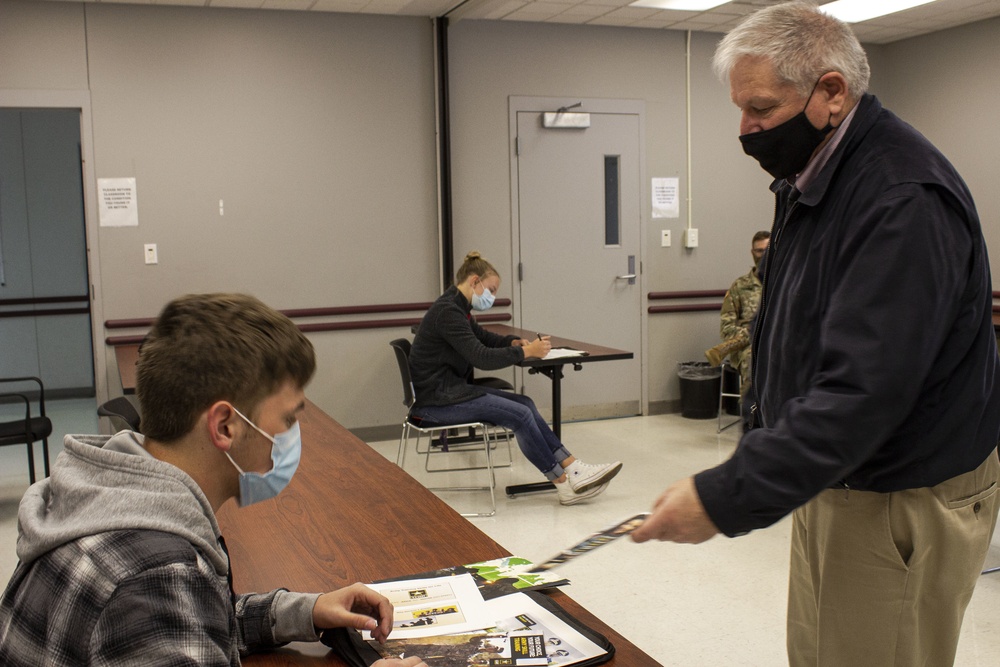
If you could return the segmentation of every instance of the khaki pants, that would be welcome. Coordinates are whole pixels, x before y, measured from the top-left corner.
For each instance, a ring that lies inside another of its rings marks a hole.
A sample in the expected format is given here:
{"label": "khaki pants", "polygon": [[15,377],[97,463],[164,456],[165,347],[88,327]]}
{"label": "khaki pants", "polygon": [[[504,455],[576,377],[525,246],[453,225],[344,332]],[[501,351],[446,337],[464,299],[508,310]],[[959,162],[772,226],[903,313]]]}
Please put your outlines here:
{"label": "khaki pants", "polygon": [[787,646],[790,667],[939,667],[953,664],[963,616],[979,577],[996,523],[1000,496],[997,491],[1000,462],[995,451],[975,470],[955,477],[934,487],[883,493],[829,489],[793,513],[787,632]]}

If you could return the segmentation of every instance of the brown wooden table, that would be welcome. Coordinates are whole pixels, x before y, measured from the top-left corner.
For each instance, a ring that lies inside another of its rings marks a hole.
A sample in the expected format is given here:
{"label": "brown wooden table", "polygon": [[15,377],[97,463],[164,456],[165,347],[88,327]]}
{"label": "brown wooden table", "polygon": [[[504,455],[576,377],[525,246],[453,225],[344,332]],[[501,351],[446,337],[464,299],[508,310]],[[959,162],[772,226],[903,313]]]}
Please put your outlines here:
{"label": "brown wooden table", "polygon": [[[217,516],[231,556],[235,589],[240,592],[265,591],[280,587],[298,591],[323,592],[359,581],[366,582],[511,555],[507,551],[394,464],[367,445],[310,402],[300,420],[303,442],[300,466],[289,487],[274,500],[240,509],[228,502]],[[568,612],[608,638],[616,647],[616,657],[607,664],[631,667],[651,667],[659,664],[565,594],[556,590],[551,595]],[[296,643],[282,649],[245,658],[245,665],[342,665],[346,664],[320,644]]]}
{"label": "brown wooden table", "polygon": [[115,348],[115,355],[119,374],[124,394],[134,394],[136,385],[136,365],[138,358],[138,345],[117,345]]}

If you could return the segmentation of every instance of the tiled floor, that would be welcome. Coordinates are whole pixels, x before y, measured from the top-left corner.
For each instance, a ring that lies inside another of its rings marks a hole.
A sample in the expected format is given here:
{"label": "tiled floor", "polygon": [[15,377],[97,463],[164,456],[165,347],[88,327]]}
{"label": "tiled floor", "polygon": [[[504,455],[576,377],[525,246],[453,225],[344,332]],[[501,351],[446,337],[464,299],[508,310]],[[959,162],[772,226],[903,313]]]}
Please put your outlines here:
{"label": "tiled floor", "polygon": [[[717,537],[702,545],[636,544],[624,539],[564,565],[564,574],[573,581],[566,591],[662,664],[673,666],[741,665],[769,667],[787,663],[783,646],[789,524],[786,519],[773,527],[736,539]],[[622,460],[626,465],[605,494],[591,502],[570,507],[559,506],[552,492],[509,498],[500,493],[496,517],[470,520],[513,553],[538,562],[616,520],[646,509],[669,482],[726,459],[736,445],[736,428],[717,434],[715,420],[690,420],[674,414],[564,425],[563,438],[573,453],[588,461]],[[966,616],[956,664],[961,667],[995,667],[1000,661],[1000,572],[982,576]],[[0,578],[5,580],[15,565],[16,505],[28,482],[23,448],[0,448]],[[53,401],[50,411],[60,436],[54,439],[53,461],[64,432],[97,431],[97,420],[92,401]],[[514,467],[498,472],[498,485],[538,481],[540,476],[514,448]],[[444,498],[462,511],[473,509],[483,496],[453,493]],[[395,460],[397,442],[372,443],[374,449]],[[986,566],[1000,566],[1000,540],[996,536]],[[420,479],[417,459],[411,455],[406,468]]]}

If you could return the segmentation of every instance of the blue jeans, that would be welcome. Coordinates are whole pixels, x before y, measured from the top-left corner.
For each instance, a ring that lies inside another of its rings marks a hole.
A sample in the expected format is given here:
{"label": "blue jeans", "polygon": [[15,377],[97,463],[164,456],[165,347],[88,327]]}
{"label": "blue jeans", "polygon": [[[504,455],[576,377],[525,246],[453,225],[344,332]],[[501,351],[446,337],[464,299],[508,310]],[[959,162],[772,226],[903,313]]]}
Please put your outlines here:
{"label": "blue jeans", "polygon": [[486,387],[479,387],[488,394],[464,402],[443,406],[427,406],[413,410],[412,415],[426,421],[441,424],[481,421],[508,428],[514,432],[519,447],[528,460],[550,480],[558,479],[564,473],[560,462],[571,456],[538,412],[532,400],[527,396]]}

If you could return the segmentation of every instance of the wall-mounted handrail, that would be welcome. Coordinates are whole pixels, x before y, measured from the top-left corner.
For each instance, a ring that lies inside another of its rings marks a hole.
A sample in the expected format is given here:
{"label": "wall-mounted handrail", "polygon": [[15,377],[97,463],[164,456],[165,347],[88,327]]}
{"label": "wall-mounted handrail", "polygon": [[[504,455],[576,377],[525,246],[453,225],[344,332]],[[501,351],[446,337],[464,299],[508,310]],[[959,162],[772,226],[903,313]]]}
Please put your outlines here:
{"label": "wall-mounted handrail", "polygon": [[91,298],[87,295],[81,295],[77,296],[34,297],[4,299],[0,299],[0,306],[32,305],[41,304],[48,304],[68,302],[89,302]]}
{"label": "wall-mounted handrail", "polygon": [[[695,291],[651,292],[647,294],[648,301],[700,299],[724,297],[728,290],[699,290]],[[721,309],[722,303],[717,302],[709,303],[687,303],[675,305],[651,305],[647,307],[648,314],[717,311]]]}
{"label": "wall-mounted handrail", "polygon": [[0,308],[12,306],[28,306],[79,303],[84,302],[86,306],[67,308],[54,308],[6,310],[0,310],[0,318],[40,317],[47,316],[84,314],[90,313],[90,297],[86,295],[75,295],[71,296],[28,297],[0,299]]}
{"label": "wall-mounted handrail", "polygon": [[[380,313],[385,312],[423,311],[433,305],[429,302],[420,304],[389,304],[370,306],[358,306],[285,310],[279,311],[291,318]],[[422,318],[405,318],[401,319],[380,319],[358,320],[343,322],[317,322],[303,323],[295,325],[303,332],[320,332],[388,328],[398,327],[409,328],[419,324]],[[153,324],[154,319],[133,319],[109,320],[105,322],[105,329],[138,328],[148,328]],[[134,345],[142,342],[144,335],[107,336],[104,341],[108,346]],[[513,317],[508,313],[477,315],[476,320],[481,323],[510,321]],[[495,306],[510,306],[511,299],[496,299]]]}

